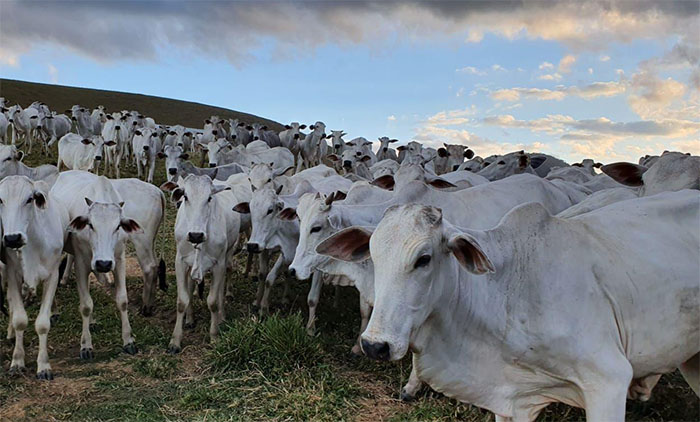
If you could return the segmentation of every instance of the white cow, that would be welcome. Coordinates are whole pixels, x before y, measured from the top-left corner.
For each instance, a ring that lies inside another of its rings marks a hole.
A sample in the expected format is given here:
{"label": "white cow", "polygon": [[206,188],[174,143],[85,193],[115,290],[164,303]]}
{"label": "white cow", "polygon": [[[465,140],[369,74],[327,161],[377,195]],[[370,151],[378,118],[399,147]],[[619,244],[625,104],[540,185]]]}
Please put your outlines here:
{"label": "white cow", "polygon": [[24,156],[24,152],[20,151],[13,145],[0,145],[0,179],[10,176],[15,175],[27,176],[31,180],[36,181],[43,180],[51,187],[58,176],[58,169],[52,165],[44,165],[34,168],[29,167],[22,163]]}
{"label": "white cow", "polygon": [[280,138],[278,134],[272,130],[268,130],[267,126],[259,123],[255,123],[251,125],[252,127],[251,134],[254,140],[260,140],[266,143],[270,148],[278,147],[282,146]]}
{"label": "white cow", "polygon": [[650,167],[628,163],[615,163],[603,166],[601,170],[618,182],[629,186],[640,187],[639,196],[647,196],[666,191],[674,191],[682,189],[700,189],[700,156],[694,156],[677,152],[669,152],[665,151]]}
{"label": "white cow", "polygon": [[483,184],[488,183],[488,179],[484,177],[465,170],[446,173],[440,176],[432,174],[419,165],[404,163],[399,168],[394,175],[387,174],[374,179],[371,184],[387,189],[392,189],[401,190],[403,186],[412,181],[417,180],[421,181],[435,188],[456,190]]}
{"label": "white cow", "polygon": [[341,130],[338,131],[334,130],[330,130],[331,134],[327,137],[330,139],[332,152],[337,155],[341,155],[345,148],[345,142],[342,138],[347,134]]}
{"label": "white cow", "polygon": [[58,157],[57,166],[60,171],[62,165],[71,170],[99,170],[99,163],[104,158],[104,145],[111,146],[116,145],[116,141],[111,141],[105,142],[101,136],[95,135],[88,138],[84,138],[78,134],[70,133],[61,138],[58,143]]}
{"label": "white cow", "polygon": [[110,168],[112,174],[119,179],[120,171],[120,165],[122,157],[126,156],[126,152],[130,143],[132,133],[127,120],[125,116],[119,117],[116,113],[111,116],[107,116],[107,120],[102,128],[101,135],[105,142],[104,159],[105,157],[105,174]]}
{"label": "white cow", "polygon": [[[319,121],[309,127],[312,131],[304,137],[304,138],[299,144],[299,158],[297,165],[297,172],[301,171],[302,168],[310,168],[320,163],[320,159],[327,153],[327,144],[324,140],[326,136],[325,131],[325,124]],[[324,144],[326,151],[321,150]]]}
{"label": "white cow", "polygon": [[696,393],[700,392],[700,321],[698,284],[700,239],[698,228],[700,194],[695,191],[684,191],[621,202],[568,220],[553,217],[539,204],[525,204],[510,211],[497,227],[489,230],[460,229],[446,221],[439,209],[416,204],[389,209],[373,234],[356,229],[347,232],[345,243],[335,245],[334,256],[354,260],[371,257],[375,265],[375,309],[362,338],[363,353],[375,359],[397,360],[413,349],[418,376],[442,394],[495,412],[498,420],[533,420],[548,403],[562,402],[585,409],[588,421],[624,421],[626,398],[630,384],[679,368]]}
{"label": "white cow", "polygon": [[9,306],[8,339],[14,336],[15,344],[10,367],[10,374],[21,372],[25,369],[23,335],[28,323],[22,292],[24,285],[34,295],[39,284],[43,283],[43,293],[39,313],[35,321],[35,327],[39,340],[39,351],[37,357],[37,379],[52,380],[53,376],[48,354],[48,334],[51,324],[51,310],[60,275],[59,270],[65,237],[65,228],[68,223],[68,214],[49,192],[49,187],[44,181],[33,181],[25,176],[9,176],[0,181],[0,219],[2,226],[3,259],[6,265],[2,271],[2,277],[7,285]]}
{"label": "white cow", "polygon": [[47,146],[48,148],[59,139],[70,132],[71,126],[71,121],[66,115],[61,114],[59,115],[49,115],[44,117],[43,124],[43,130],[50,136]]}
{"label": "white cow", "polygon": [[474,152],[465,145],[444,143],[444,148],[442,147],[437,150],[437,156],[434,160],[435,173],[439,175],[449,172],[458,170],[464,161],[464,159],[472,159],[474,156]]}
{"label": "white cow", "polygon": [[[136,158],[138,177],[142,178],[143,175],[148,183],[152,183],[156,164],[156,158],[161,149],[161,142],[156,131],[148,128],[144,128],[135,131],[132,141],[133,150]],[[149,173],[146,176],[146,167]]]}
{"label": "white cow", "polygon": [[245,147],[241,146],[234,147],[229,142],[224,139],[219,139],[216,143],[209,144],[207,154],[210,167],[214,167],[232,163],[236,163],[242,166],[249,167],[259,163],[274,163],[273,167],[278,170],[286,170],[294,165],[294,157],[290,151],[283,147],[279,147],[269,148],[264,142],[254,141],[249,144]]}
{"label": "white cow", "polygon": [[168,350],[169,353],[180,353],[184,315],[191,302],[193,282],[202,283],[204,275],[208,272],[212,272],[212,282],[207,299],[207,304],[211,314],[211,320],[209,332],[212,341],[217,338],[220,324],[224,319],[224,292],[227,267],[231,262],[239,236],[240,224],[239,214],[230,211],[238,203],[227,186],[214,185],[209,177],[189,175],[178,183],[167,182],[161,187],[172,192],[172,201],[181,201],[177,214],[175,226],[175,237],[177,244],[176,271],[178,295],[177,304],[177,319]]}
{"label": "white cow", "polygon": [[[3,144],[7,144],[8,139],[7,138],[7,132],[9,127],[9,123],[8,119],[4,113],[5,112],[1,113],[0,114],[0,143]],[[3,111],[5,110],[3,107]]]}
{"label": "white cow", "polygon": [[240,145],[247,146],[252,140],[252,136],[248,127],[244,122],[240,122],[239,119],[229,119],[230,132],[230,136],[231,140],[234,145]]}
{"label": "white cow", "polygon": [[396,139],[391,139],[387,137],[378,137],[380,144],[379,148],[376,154],[378,162],[379,161],[390,159],[390,160],[399,161],[395,150],[388,145],[399,141]]}

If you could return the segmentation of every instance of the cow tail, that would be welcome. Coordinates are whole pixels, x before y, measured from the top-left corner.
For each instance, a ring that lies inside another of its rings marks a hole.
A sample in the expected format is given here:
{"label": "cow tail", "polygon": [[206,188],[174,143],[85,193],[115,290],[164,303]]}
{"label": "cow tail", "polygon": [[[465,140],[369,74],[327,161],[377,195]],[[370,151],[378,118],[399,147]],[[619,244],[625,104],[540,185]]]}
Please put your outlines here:
{"label": "cow tail", "polygon": [[[167,291],[168,287],[166,277],[166,264],[164,260],[164,250],[165,242],[161,237],[161,250],[159,263],[157,273],[159,284],[159,288],[163,291]],[[161,207],[163,219],[165,218],[166,209],[165,198],[162,192],[160,194],[161,203]],[[159,232],[163,225],[162,221],[159,227]]]}

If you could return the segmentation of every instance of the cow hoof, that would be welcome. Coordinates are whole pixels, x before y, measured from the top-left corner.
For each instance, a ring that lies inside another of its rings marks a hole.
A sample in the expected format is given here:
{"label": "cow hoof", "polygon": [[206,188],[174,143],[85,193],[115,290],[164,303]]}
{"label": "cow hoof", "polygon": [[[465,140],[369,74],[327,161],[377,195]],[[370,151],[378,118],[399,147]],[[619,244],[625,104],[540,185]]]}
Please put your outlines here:
{"label": "cow hoof", "polygon": [[351,352],[351,356],[354,357],[359,357],[363,356],[362,350],[361,350],[360,346],[356,344],[356,345],[352,347]]}
{"label": "cow hoof", "polygon": [[140,314],[145,317],[149,317],[154,315],[153,307],[143,305],[140,310]]}
{"label": "cow hoof", "polygon": [[11,366],[8,372],[9,377],[10,376],[19,376],[23,375],[26,369],[24,366]]}
{"label": "cow hoof", "polygon": [[57,324],[59,322],[60,318],[60,314],[52,314],[50,318],[50,323],[52,326]]}
{"label": "cow hoof", "polygon": [[180,353],[181,352],[181,348],[179,346],[173,345],[169,345],[168,350],[167,348],[167,353],[171,355],[175,355]]}
{"label": "cow hoof", "polygon": [[44,370],[37,373],[36,378],[39,380],[53,380],[54,378],[53,374],[51,370]]}
{"label": "cow hoof", "polygon": [[94,355],[93,350],[92,348],[82,348],[80,351],[80,358],[83,360],[90,360],[94,359]]}
{"label": "cow hoof", "polygon": [[401,401],[406,402],[412,402],[414,399],[415,401],[415,396],[410,394],[405,391],[405,389],[402,389],[400,396]]}
{"label": "cow hoof", "polygon": [[187,322],[184,324],[184,328],[190,330],[194,329],[196,325],[197,324],[193,321],[191,322]]}
{"label": "cow hoof", "polygon": [[135,355],[138,351],[137,347],[136,346],[133,342],[123,346],[123,351],[128,354],[133,355]]}

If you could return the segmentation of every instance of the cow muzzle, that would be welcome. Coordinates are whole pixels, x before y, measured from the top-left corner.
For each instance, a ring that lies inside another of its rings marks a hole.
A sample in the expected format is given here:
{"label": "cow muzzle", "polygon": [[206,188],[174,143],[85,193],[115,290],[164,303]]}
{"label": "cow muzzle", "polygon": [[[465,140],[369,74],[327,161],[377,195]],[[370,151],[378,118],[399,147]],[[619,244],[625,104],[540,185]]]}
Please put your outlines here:
{"label": "cow muzzle", "polygon": [[209,163],[209,167],[212,168],[216,167],[216,163]]}
{"label": "cow muzzle", "polygon": [[378,343],[372,342],[362,339],[361,343],[361,347],[364,354],[368,357],[375,360],[387,361],[390,360],[390,347],[388,343],[384,342]]}
{"label": "cow muzzle", "polygon": [[259,138],[260,137],[256,136],[252,139],[257,140],[259,140]]}
{"label": "cow muzzle", "polygon": [[205,234],[202,232],[189,232],[187,237],[189,242],[195,244],[200,244],[204,242],[205,240]]}
{"label": "cow muzzle", "polygon": [[172,175],[176,175],[177,173],[177,169],[175,168],[169,168],[168,171],[169,174]]}
{"label": "cow muzzle", "polygon": [[96,260],[94,266],[94,270],[97,272],[102,273],[106,273],[112,270],[113,266],[113,261],[109,260]]}
{"label": "cow muzzle", "polygon": [[3,236],[3,242],[5,247],[13,249],[20,249],[25,245],[25,241],[23,235],[19,233],[15,233],[13,234],[8,234]]}
{"label": "cow muzzle", "polygon": [[352,162],[348,160],[345,160],[343,164],[343,167],[347,169],[353,168],[352,167]]}
{"label": "cow muzzle", "polygon": [[100,156],[96,156],[95,159],[97,161],[101,161],[102,159],[102,157]]}
{"label": "cow muzzle", "polygon": [[149,151],[150,147],[149,149],[149,146],[145,145],[144,147],[143,145],[143,150],[145,151]]}
{"label": "cow muzzle", "polygon": [[256,243],[247,242],[247,251],[251,253],[257,253],[261,252],[260,245]]}

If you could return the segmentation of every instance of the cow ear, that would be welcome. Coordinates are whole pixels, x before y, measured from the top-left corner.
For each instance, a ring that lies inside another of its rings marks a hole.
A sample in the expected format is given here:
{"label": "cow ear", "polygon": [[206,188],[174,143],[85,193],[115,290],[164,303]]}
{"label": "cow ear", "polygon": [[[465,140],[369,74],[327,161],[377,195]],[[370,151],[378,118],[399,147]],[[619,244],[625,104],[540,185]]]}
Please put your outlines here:
{"label": "cow ear", "polygon": [[627,186],[638,187],[644,184],[642,177],[647,168],[643,166],[624,162],[615,163],[606,165],[601,167],[602,172],[614,179],[616,181]]}
{"label": "cow ear", "polygon": [[288,130],[293,128],[289,125],[285,125],[284,128]]}
{"label": "cow ear", "polygon": [[183,197],[185,192],[184,191],[183,189],[178,187],[172,191],[171,199],[173,202],[177,202]]}
{"label": "cow ear", "polygon": [[142,135],[141,131],[137,130],[134,132],[135,135],[140,136]]}
{"label": "cow ear", "polygon": [[593,167],[598,168],[604,167],[603,166],[603,164],[599,162],[596,162],[593,166]]}
{"label": "cow ear", "polygon": [[70,231],[78,231],[82,230],[89,224],[89,220],[88,217],[84,216],[78,216],[72,220],[68,227],[69,232]]}
{"label": "cow ear", "polygon": [[24,152],[20,150],[15,154],[14,159],[17,161],[22,161],[22,160],[24,157]]}
{"label": "cow ear", "polygon": [[215,185],[212,188],[212,195],[214,195],[224,191],[231,190],[231,187],[229,186]]}
{"label": "cow ear", "polygon": [[281,185],[277,187],[276,192],[275,190],[276,195],[280,195],[281,192],[284,186],[285,185],[279,184]]}
{"label": "cow ear", "polygon": [[573,163],[572,166],[581,167],[582,167],[584,166],[580,163]]}
{"label": "cow ear", "polygon": [[160,189],[166,192],[171,192],[175,190],[178,186],[175,182],[169,181],[160,185]]}
{"label": "cow ear", "polygon": [[278,213],[277,218],[281,219],[282,220],[289,221],[293,220],[297,217],[296,210],[297,209],[288,207],[283,209]]}
{"label": "cow ear", "polygon": [[530,164],[530,158],[528,155],[524,154],[521,154],[519,158],[518,164],[520,168],[525,168],[529,166]]}
{"label": "cow ear", "polygon": [[249,202],[242,202],[235,205],[232,209],[233,211],[244,214],[249,214],[250,212]]}
{"label": "cow ear", "polygon": [[112,147],[111,146],[117,145],[115,144],[117,143],[111,140],[106,142],[105,141],[104,145]]}
{"label": "cow ear", "polygon": [[162,152],[158,152],[157,155],[158,158],[161,159],[167,158],[166,157],[166,155]]}
{"label": "cow ear", "polygon": [[426,182],[433,187],[440,189],[453,188],[458,186],[455,185],[450,182],[440,178],[435,178]]}
{"label": "cow ear", "polygon": [[189,159],[189,155],[188,153],[184,153],[179,156],[179,158],[180,158],[184,160],[188,160]]}
{"label": "cow ear", "polygon": [[89,198],[85,197],[84,199],[88,207],[90,207],[93,203],[93,201]]}
{"label": "cow ear", "polygon": [[299,126],[299,129],[306,129],[307,125],[303,124]]}
{"label": "cow ear", "polygon": [[347,196],[346,192],[340,191],[336,191],[335,194],[335,200],[338,201],[345,200]]}
{"label": "cow ear", "polygon": [[407,147],[405,146],[401,146],[397,147],[398,152],[399,151],[403,151],[407,149]]}
{"label": "cow ear", "polygon": [[385,175],[375,179],[371,182],[371,184],[387,190],[389,190],[393,189],[395,185],[395,181],[393,176],[391,175]]}
{"label": "cow ear", "polygon": [[444,158],[448,156],[449,155],[447,150],[446,149],[441,147],[437,151],[437,155],[440,157]]}
{"label": "cow ear", "polygon": [[462,267],[474,274],[480,275],[488,273],[495,272],[495,267],[476,240],[472,237],[464,233],[461,233],[449,239],[447,245]]}
{"label": "cow ear", "polygon": [[42,209],[46,209],[46,198],[43,192],[38,191],[34,191],[33,196],[34,202],[36,206]]}
{"label": "cow ear", "polygon": [[391,139],[387,142],[392,143],[398,142],[398,139]]}
{"label": "cow ear", "polygon": [[464,157],[468,159],[472,159],[473,158],[475,154],[474,153],[471,149],[468,149],[464,151]]}
{"label": "cow ear", "polygon": [[370,161],[371,159],[371,157],[367,155],[364,155],[360,160],[360,161],[365,162]]}
{"label": "cow ear", "polygon": [[325,157],[329,159],[332,161],[340,161],[340,157],[339,157],[335,154],[330,154]]}
{"label": "cow ear", "polygon": [[82,139],[81,143],[85,145],[88,145],[92,143],[92,141],[91,140],[86,138],[87,139]]}
{"label": "cow ear", "polygon": [[127,233],[143,233],[143,229],[140,226],[135,220],[131,219],[122,219],[120,222],[120,227]]}
{"label": "cow ear", "polygon": [[351,262],[360,262],[370,258],[369,243],[372,232],[360,227],[350,227],[344,229],[324,240],[316,247],[316,253],[344,261]]}

